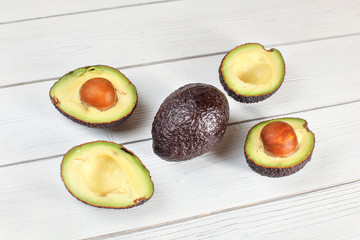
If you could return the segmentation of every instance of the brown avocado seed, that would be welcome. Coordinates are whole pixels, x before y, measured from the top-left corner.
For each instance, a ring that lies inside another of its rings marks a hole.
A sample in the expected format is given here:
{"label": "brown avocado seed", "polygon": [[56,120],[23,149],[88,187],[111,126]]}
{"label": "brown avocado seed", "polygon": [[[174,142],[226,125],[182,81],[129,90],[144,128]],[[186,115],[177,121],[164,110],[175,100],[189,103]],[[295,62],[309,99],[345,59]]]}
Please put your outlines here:
{"label": "brown avocado seed", "polygon": [[108,109],[112,107],[116,102],[116,92],[114,87],[112,83],[108,80],[104,78],[92,78],[84,83],[80,89],[80,98],[82,103],[86,105],[91,106],[98,109],[98,110],[103,111]]}
{"label": "brown avocado seed", "polygon": [[295,132],[292,126],[287,123],[280,121],[274,121],[266,125],[262,130],[260,134],[261,139],[266,154],[267,154],[273,157],[279,157],[281,158],[286,157],[292,154],[297,150],[298,144],[297,137]]}

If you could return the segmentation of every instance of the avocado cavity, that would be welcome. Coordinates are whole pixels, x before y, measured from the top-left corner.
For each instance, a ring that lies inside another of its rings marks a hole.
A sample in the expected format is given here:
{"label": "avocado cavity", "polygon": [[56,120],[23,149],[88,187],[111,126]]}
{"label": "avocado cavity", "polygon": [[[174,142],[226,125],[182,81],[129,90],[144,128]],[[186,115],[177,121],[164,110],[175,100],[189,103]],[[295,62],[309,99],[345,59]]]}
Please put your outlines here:
{"label": "avocado cavity", "polygon": [[266,50],[261,44],[251,43],[239,46],[228,52],[222,61],[219,70],[220,81],[227,93],[236,100],[245,103],[252,103],[261,101],[271,96],[279,88],[283,81],[285,73],[285,64],[281,54],[278,50],[274,49]]}
{"label": "avocado cavity", "polygon": [[72,195],[81,201],[93,206],[109,208],[127,208],[135,206],[146,201],[152,196],[154,189],[149,172],[136,155],[122,146],[114,143],[101,141],[87,143],[73,148],[64,156],[61,166],[61,176],[66,187]]}

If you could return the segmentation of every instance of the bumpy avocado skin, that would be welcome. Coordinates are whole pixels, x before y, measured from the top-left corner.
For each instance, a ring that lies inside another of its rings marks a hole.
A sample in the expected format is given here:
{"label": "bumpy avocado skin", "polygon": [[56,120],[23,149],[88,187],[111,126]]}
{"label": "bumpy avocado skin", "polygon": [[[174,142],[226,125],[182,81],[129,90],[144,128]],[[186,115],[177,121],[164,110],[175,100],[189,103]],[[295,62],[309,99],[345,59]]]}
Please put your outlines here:
{"label": "bumpy avocado skin", "polygon": [[282,168],[277,168],[265,167],[258,165],[250,159],[246,152],[245,153],[245,157],[247,162],[251,169],[263,176],[271,177],[275,178],[287,176],[291,175],[297,172],[305,166],[311,159],[312,152],[304,161],[292,167]]}
{"label": "bumpy avocado skin", "polygon": [[155,154],[164,159],[170,161],[180,161],[192,159],[205,153],[212,149],[223,138],[229,119],[229,106],[226,96],[218,89],[211,85],[197,83],[199,84],[189,84],[182,87],[170,94],[164,101],[160,107],[154,119],[152,127],[153,149]]}

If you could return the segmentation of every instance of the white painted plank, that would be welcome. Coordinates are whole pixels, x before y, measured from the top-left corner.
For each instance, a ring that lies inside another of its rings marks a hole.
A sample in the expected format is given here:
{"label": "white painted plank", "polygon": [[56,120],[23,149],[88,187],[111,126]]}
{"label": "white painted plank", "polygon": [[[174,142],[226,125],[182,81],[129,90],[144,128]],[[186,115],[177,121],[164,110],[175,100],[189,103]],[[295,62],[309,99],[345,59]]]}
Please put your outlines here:
{"label": "white painted plank", "polygon": [[112,240],[126,239],[128,240],[135,239],[139,240],[144,239],[150,240],[155,239],[232,239],[245,240],[274,239],[278,240],[285,239],[297,240],[310,239],[314,240],[343,239],[359,239],[360,237],[358,222],[360,218],[360,182],[356,182],[338,187],[310,193],[303,195],[284,199],[272,202],[230,211],[209,216],[204,216],[197,219],[132,233],[128,234],[123,234],[103,239]]}
{"label": "white painted plank", "polygon": [[[124,72],[136,85],[139,95],[139,104],[133,115],[122,125],[118,129],[102,130],[90,129],[72,122],[56,111],[50,102],[48,92],[53,82],[47,82],[4,89],[0,89],[0,129],[1,135],[0,146],[5,146],[1,151],[0,165],[53,156],[64,153],[73,146],[89,141],[99,140],[111,140],[120,143],[139,140],[151,137],[151,126],[153,118],[161,103],[170,92],[185,84],[193,82],[200,82],[212,84],[223,90],[219,82],[217,70],[222,56],[215,56],[124,70]],[[282,114],[358,100],[360,91],[359,76],[353,69],[360,69],[360,46],[356,43],[360,41],[360,36],[314,42],[297,45],[279,46],[287,63],[286,67],[287,71],[284,84],[275,95],[261,103],[248,105],[236,102],[229,97],[230,109],[230,123]]]}
{"label": "white painted plank", "polygon": [[[106,11],[81,14],[4,25],[0,25],[0,49],[1,57],[0,62],[1,70],[0,86],[58,77],[76,68],[87,65],[104,64],[116,67],[121,67],[184,57],[227,51],[240,44],[248,42],[259,42],[263,44],[272,46],[292,42],[299,42],[342,35],[359,34],[360,18],[358,11],[358,0],[323,0],[289,1],[285,0],[271,1],[258,0],[250,1],[227,0],[223,1],[211,0],[204,0],[192,1],[184,0],[167,3],[141,6],[130,8],[123,8]],[[170,74],[168,82],[173,80]]]}
{"label": "white painted plank", "polygon": [[231,126],[228,130],[224,139],[215,150],[199,158],[179,163],[172,163],[161,160],[152,153],[151,141],[142,142],[126,145],[140,157],[151,173],[155,186],[155,194],[148,202],[141,206],[126,210],[118,210],[100,209],[88,206],[71,197],[62,184],[59,175],[60,158],[56,158],[25,164],[0,168],[0,211],[2,215],[0,222],[1,233],[4,239],[76,239],[141,228],[196,216],[203,216],[209,213],[300,193],[360,179],[357,170],[360,166],[358,158],[360,151],[358,139],[360,138],[360,102],[291,115],[307,119],[311,130],[316,133],[316,145],[312,160],[299,172],[289,177],[274,179],[261,176],[250,170],[245,162],[243,154],[243,143],[247,132],[257,121]]}
{"label": "white painted plank", "polygon": [[162,2],[167,0],[120,0],[122,1],[114,0],[99,1],[93,0],[79,0],[73,1],[69,0],[57,1],[35,0],[30,1],[22,0],[13,0],[11,1],[0,1],[0,24],[19,21],[25,21],[29,19],[45,18],[47,17],[85,12],[106,9],[126,7],[135,6],[143,4]]}

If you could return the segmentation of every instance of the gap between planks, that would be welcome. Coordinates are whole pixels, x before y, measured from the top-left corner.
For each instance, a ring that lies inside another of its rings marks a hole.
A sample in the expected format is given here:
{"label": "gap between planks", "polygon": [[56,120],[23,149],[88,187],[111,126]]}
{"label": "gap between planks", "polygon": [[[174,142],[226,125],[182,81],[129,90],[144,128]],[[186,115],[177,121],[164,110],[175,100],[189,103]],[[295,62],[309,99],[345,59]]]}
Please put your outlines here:
{"label": "gap between planks", "polygon": [[[178,58],[168,59],[139,64],[130,65],[118,67],[114,68],[120,71],[122,70],[150,66],[183,61],[200,58],[203,58],[225,54],[229,51],[222,51],[218,52],[198,55],[189,56]],[[345,38],[352,37],[360,35],[360,32],[356,33],[342,35],[338,35],[329,37],[309,39],[310,40],[296,41],[292,41],[275,44],[268,44],[267,47],[269,48],[285,46],[292,45],[296,45],[306,43],[322,41],[334,39]],[[57,77],[41,79],[39,80],[35,80],[28,82],[22,82],[13,84],[9,84],[1,86],[0,85],[0,89],[3,89],[13,87],[21,86],[31,84],[54,81],[59,79],[62,77],[57,75]],[[179,0],[170,0],[173,1],[181,1]]]}
{"label": "gap between planks", "polygon": [[12,21],[0,22],[0,25],[12,24],[17,23],[29,21],[41,20],[43,19],[60,17],[81,14],[82,14],[105,11],[117,9],[128,8],[141,6],[158,4],[165,3],[181,1],[183,0],[159,0],[159,1],[131,4],[119,6],[110,7],[106,8],[102,8],[90,10],[74,12],[68,13],[58,14],[40,17],[37,17],[25,19],[16,20]]}
{"label": "gap between planks", "polygon": [[103,240],[109,238],[123,236],[125,237],[126,235],[147,230],[154,229],[170,225],[187,222],[188,221],[200,219],[205,217],[212,216],[229,212],[261,205],[264,204],[272,203],[283,200],[307,195],[312,193],[319,192],[327,190],[360,182],[360,179],[356,179],[351,181],[331,185],[294,194],[286,195],[279,197],[272,198],[261,201],[243,205],[238,206],[211,212],[193,216],[172,221],[147,226],[135,229],[116,232],[111,233],[83,239],[81,240]]}
{"label": "gap between planks", "polygon": [[[360,102],[360,99],[356,100],[355,100],[347,102],[335,104],[319,107],[312,108],[303,110],[284,113],[281,114],[268,116],[259,118],[249,119],[247,120],[230,123],[227,125],[229,126],[246,123],[248,122],[255,121],[261,121],[267,119],[271,119],[279,117],[286,115],[296,114],[304,112],[315,111],[321,109],[329,108],[339,106],[356,103],[356,102]],[[24,164],[36,162],[46,160],[48,160],[52,158],[59,157],[63,156],[65,153],[61,154],[59,154],[51,156],[35,159],[31,159],[29,160],[6,164],[0,165],[0,168],[9,167]],[[132,141],[121,143],[119,144],[121,145],[125,145],[138,143],[153,140],[150,138],[147,138],[143,139]]]}

